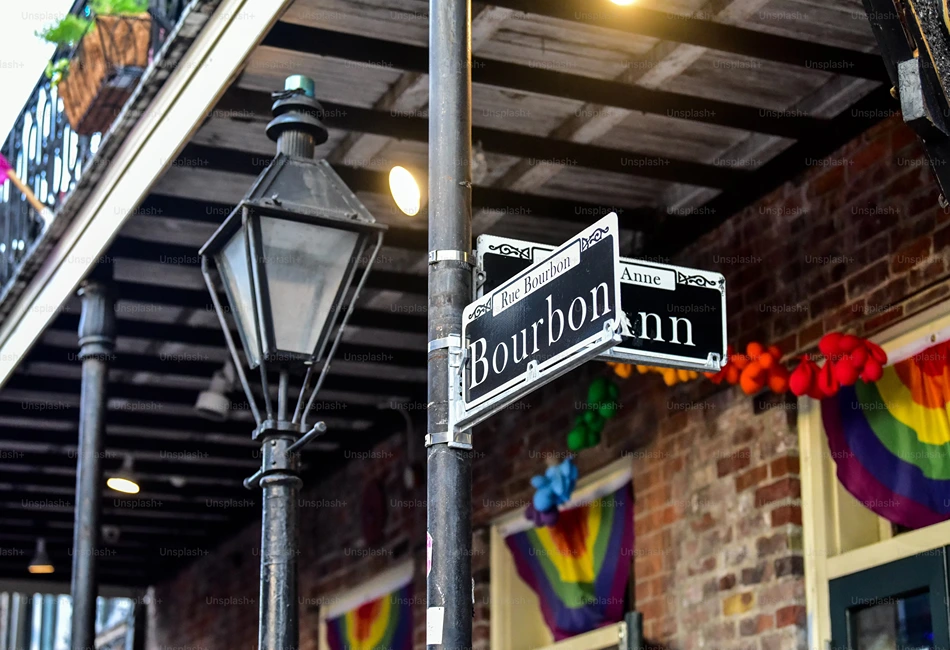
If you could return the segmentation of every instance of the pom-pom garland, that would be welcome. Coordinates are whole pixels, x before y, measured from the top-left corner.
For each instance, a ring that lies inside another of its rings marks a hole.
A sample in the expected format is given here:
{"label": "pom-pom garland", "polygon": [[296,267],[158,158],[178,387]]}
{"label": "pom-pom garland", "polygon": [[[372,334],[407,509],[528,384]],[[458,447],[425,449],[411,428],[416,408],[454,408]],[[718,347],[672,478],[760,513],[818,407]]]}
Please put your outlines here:
{"label": "pom-pom garland", "polygon": [[868,340],[849,334],[834,332],[824,335],[818,345],[820,352],[825,358],[825,364],[820,368],[806,354],[802,357],[799,366],[793,371],[788,386],[797,397],[805,395],[817,399],[821,399],[835,395],[842,386],[851,386],[859,379],[867,383],[872,383],[882,378],[883,368],[887,362],[887,355],[880,346]]}

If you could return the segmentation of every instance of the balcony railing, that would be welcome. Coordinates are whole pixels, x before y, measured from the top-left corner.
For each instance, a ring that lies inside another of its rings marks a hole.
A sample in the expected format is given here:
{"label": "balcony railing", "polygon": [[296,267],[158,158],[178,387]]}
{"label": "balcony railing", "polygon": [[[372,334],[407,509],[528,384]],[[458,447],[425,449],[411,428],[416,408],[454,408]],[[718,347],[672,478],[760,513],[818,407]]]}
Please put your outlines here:
{"label": "balcony railing", "polygon": [[[48,214],[54,216],[86,170],[93,164],[101,137],[100,133],[79,136],[70,126],[57,90],[44,75],[40,79],[24,106],[0,150],[18,177],[48,209]],[[44,216],[37,213],[23,195],[8,180],[0,185],[0,296],[17,272],[21,263],[44,230]],[[152,18],[151,41],[149,47],[149,63],[154,58],[182,15],[187,4],[187,0],[149,0],[149,13]],[[87,0],[77,0],[69,12],[78,15],[89,15]],[[53,55],[55,60],[72,53],[60,49]]]}

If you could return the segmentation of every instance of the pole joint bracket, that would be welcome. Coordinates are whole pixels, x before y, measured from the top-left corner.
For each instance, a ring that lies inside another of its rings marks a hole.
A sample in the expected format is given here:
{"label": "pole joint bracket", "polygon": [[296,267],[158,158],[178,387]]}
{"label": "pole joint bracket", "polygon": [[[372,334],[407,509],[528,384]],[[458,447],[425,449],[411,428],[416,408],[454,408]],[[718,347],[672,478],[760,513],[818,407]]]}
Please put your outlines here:
{"label": "pole joint bracket", "polygon": [[475,265],[470,252],[466,251],[446,249],[429,251],[428,256],[428,264],[430,265],[445,261],[453,261],[462,263],[472,267]]}

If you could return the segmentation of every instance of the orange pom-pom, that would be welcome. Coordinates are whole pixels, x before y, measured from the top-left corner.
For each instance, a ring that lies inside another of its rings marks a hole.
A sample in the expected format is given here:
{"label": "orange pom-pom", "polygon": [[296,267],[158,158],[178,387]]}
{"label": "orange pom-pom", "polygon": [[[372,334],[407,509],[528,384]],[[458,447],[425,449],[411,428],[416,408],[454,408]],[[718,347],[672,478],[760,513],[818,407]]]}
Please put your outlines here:
{"label": "orange pom-pom", "polygon": [[746,355],[737,354],[730,357],[730,364],[734,365],[741,370],[745,368],[749,364],[751,359]]}
{"label": "orange pom-pom", "polygon": [[776,363],[777,359],[769,352],[765,352],[759,356],[757,360],[760,366],[768,370],[773,367]]}
{"label": "orange pom-pom", "polygon": [[778,346],[774,345],[769,345],[767,351],[776,361],[780,361],[783,355],[782,351]]}
{"label": "orange pom-pom", "polygon": [[765,351],[764,347],[761,343],[755,342],[751,342],[747,345],[746,352],[747,356],[752,359],[755,359]]}
{"label": "orange pom-pom", "polygon": [[772,373],[769,378],[769,387],[775,394],[784,394],[789,389],[789,380],[787,376],[776,373]]}
{"label": "orange pom-pom", "polygon": [[733,385],[739,382],[741,371],[735,364],[730,363],[726,369],[725,379],[727,383]]}

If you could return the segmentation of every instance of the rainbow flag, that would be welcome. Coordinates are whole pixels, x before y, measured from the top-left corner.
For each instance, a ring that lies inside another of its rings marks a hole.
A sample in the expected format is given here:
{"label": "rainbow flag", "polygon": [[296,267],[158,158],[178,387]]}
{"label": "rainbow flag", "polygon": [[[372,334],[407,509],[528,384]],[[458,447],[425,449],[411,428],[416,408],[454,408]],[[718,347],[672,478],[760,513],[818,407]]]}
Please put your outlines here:
{"label": "rainbow flag", "polygon": [[822,417],[832,457],[836,463],[838,478],[845,488],[868,508],[892,522],[911,528],[924,527],[950,518],[950,370],[947,363],[948,345],[945,341],[917,355],[886,368],[881,379],[874,383],[857,382],[854,386],[842,387],[837,395],[822,401]]}
{"label": "rainbow flag", "polygon": [[327,620],[327,637],[331,650],[412,650],[413,645],[412,602],[412,581],[385,595],[363,603],[353,609]]}
{"label": "rainbow flag", "polygon": [[557,641],[620,621],[625,613],[625,596],[633,555],[633,510],[631,485],[627,482],[613,493],[580,506],[561,511],[556,526],[535,528],[509,535],[505,541],[512,554],[519,575],[538,596],[545,621]]}

